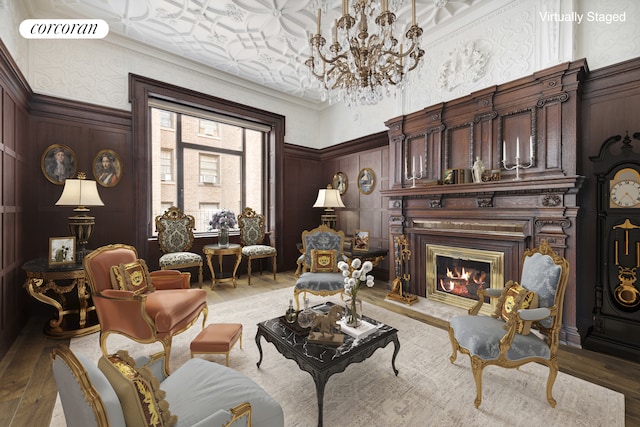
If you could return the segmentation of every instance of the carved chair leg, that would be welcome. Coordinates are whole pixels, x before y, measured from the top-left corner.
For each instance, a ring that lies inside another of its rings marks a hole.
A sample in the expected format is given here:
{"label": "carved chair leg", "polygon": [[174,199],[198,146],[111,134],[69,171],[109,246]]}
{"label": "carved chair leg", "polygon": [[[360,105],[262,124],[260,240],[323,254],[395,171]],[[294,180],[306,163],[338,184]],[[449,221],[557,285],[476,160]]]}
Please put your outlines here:
{"label": "carved chair leg", "polygon": [[454,363],[457,358],[458,349],[458,345],[457,341],[454,336],[454,332],[452,328],[449,327],[448,332],[449,332],[449,336],[452,348],[452,354],[450,357],[450,363]]}
{"label": "carved chair leg", "polygon": [[273,270],[274,282],[276,279],[277,261],[276,262],[277,258],[275,255],[273,258]]}
{"label": "carved chair leg", "polygon": [[201,264],[199,265],[198,278],[199,284],[199,288],[202,289],[203,283],[203,265]]}
{"label": "carved chair leg", "polygon": [[248,260],[247,264],[248,282],[249,287],[251,284],[251,280],[252,264],[252,260],[250,257],[246,260]]}
{"label": "carved chair leg", "polygon": [[474,404],[477,409],[480,405],[482,400],[482,381],[483,365],[482,360],[476,357],[472,356],[471,359],[471,364],[473,375],[475,381],[476,387],[476,397],[474,401]]}
{"label": "carved chair leg", "polygon": [[547,399],[551,407],[555,408],[557,403],[555,399],[553,398],[552,394],[552,390],[558,371],[558,367],[557,360],[553,359],[550,363],[549,369],[549,373],[546,390]]}

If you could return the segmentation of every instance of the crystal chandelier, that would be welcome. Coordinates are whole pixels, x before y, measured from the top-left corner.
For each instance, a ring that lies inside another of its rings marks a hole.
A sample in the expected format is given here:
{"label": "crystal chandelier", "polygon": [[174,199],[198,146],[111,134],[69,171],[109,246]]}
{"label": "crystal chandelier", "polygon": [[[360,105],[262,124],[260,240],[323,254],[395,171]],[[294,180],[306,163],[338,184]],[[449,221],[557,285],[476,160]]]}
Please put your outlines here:
{"label": "crystal chandelier", "polygon": [[[325,48],[326,41],[320,30],[321,12],[318,8],[317,33],[310,36],[311,55],[305,62],[312,76],[310,80],[319,84],[323,100],[343,101],[349,106],[375,104],[397,90],[402,90],[404,74],[417,68],[424,53],[419,44],[423,29],[416,24],[416,11],[415,0],[412,0],[412,23],[404,36],[406,43],[399,43],[394,34],[396,16],[389,8],[389,0],[381,0],[380,6],[375,0],[354,0],[352,6],[354,17],[349,12],[349,0],[342,0],[342,16],[334,22],[333,35],[333,43]],[[391,0],[393,6],[397,6],[401,1]],[[370,27],[375,30],[369,34]]]}

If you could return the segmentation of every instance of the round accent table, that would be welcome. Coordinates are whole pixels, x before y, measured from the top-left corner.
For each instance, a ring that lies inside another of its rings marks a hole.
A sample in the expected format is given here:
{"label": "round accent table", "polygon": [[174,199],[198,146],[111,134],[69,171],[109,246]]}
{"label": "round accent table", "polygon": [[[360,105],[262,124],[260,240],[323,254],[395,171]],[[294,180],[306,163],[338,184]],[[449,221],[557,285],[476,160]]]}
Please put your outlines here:
{"label": "round accent table", "polygon": [[[209,268],[212,276],[211,288],[213,291],[215,283],[223,283],[231,281],[233,284],[234,288],[237,287],[236,278],[237,270],[242,258],[242,245],[230,243],[225,247],[221,247],[217,244],[211,244],[203,246],[203,251],[206,257]],[[223,255],[235,255],[236,259],[232,274],[223,272]],[[212,265],[212,256],[218,256],[218,275]]]}
{"label": "round accent table", "polygon": [[81,336],[100,331],[97,315],[89,293],[86,288],[85,270],[81,264],[76,264],[49,266],[46,258],[38,258],[25,263],[22,267],[27,276],[24,286],[29,294],[37,300],[54,307],[57,311],[57,316],[44,325],[44,334],[56,338],[63,339]]}

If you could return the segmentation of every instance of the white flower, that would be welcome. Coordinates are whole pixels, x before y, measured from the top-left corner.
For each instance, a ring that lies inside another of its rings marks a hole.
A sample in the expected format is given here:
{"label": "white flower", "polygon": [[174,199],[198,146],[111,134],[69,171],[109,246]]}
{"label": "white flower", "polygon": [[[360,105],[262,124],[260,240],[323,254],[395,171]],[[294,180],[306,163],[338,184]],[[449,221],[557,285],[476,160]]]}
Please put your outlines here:
{"label": "white flower", "polygon": [[365,261],[362,265],[362,270],[365,274],[369,272],[373,269],[373,265],[371,261]]}
{"label": "white flower", "polygon": [[345,277],[349,277],[350,275],[349,271],[348,270],[344,270],[343,272],[342,270],[342,275]]}
{"label": "white flower", "polygon": [[337,265],[339,269],[343,271],[344,272],[348,272],[349,268],[349,266],[346,262],[342,261],[339,261]]}
{"label": "white flower", "polygon": [[369,287],[373,287],[375,283],[374,281],[374,277],[371,275],[367,275],[366,281],[366,285]]}
{"label": "white flower", "polygon": [[361,277],[362,271],[360,270],[354,270],[352,274],[352,277],[355,279],[359,279]]}
{"label": "white flower", "polygon": [[355,269],[356,269],[360,268],[361,264],[361,260],[359,258],[355,258],[352,260],[351,267]]}

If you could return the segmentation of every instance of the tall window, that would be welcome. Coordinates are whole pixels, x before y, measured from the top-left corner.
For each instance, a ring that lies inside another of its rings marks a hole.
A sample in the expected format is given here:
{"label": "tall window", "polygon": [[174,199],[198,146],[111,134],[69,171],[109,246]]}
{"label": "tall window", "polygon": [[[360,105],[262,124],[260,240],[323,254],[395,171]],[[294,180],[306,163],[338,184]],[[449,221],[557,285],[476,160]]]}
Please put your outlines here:
{"label": "tall window", "polygon": [[[153,216],[162,214],[167,203],[177,206],[196,219],[196,233],[212,231],[209,224],[212,214],[219,209],[228,209],[238,215],[246,205],[260,212],[264,212],[266,145],[265,129],[256,128],[237,120],[214,115],[202,110],[155,100],[151,109],[152,139],[152,196]],[[172,117],[175,125],[172,129],[165,126],[168,117]]]}

